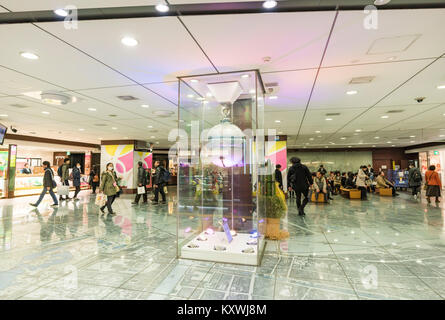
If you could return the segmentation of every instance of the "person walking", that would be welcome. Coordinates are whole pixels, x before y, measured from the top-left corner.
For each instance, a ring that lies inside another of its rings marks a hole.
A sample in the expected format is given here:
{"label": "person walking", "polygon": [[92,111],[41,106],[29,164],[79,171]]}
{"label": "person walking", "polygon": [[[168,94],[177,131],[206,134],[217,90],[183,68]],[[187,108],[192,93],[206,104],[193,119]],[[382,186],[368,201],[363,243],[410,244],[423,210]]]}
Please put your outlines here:
{"label": "person walking", "polygon": [[[300,217],[305,215],[304,209],[307,204],[309,200],[308,197],[309,187],[312,187],[313,183],[312,175],[309,170],[305,165],[301,164],[301,160],[296,157],[292,157],[291,160],[292,165],[288,172],[287,179],[290,185],[289,188],[290,190],[294,190],[296,194],[296,202]],[[305,196],[302,203],[301,201],[301,195]]]}
{"label": "person walking", "polygon": [[361,192],[361,199],[363,200],[367,200],[367,186],[366,181],[368,178],[368,177],[364,170],[365,170],[366,166],[361,166],[359,170],[357,175],[356,182],[357,187]]}
{"label": "person walking", "polygon": [[409,187],[412,188],[412,195],[415,200],[417,200],[420,196],[420,189],[422,182],[422,176],[419,168],[416,168],[412,162],[409,166],[409,171],[408,175]]}
{"label": "person walking", "polygon": [[99,186],[100,180],[100,170],[97,166],[93,166],[92,170],[90,172],[90,185],[92,189],[92,194],[95,194],[96,192],[97,187]]}
{"label": "person walking", "polygon": [[[148,183],[148,179],[146,170],[143,168],[143,164],[142,161],[138,161],[138,166],[137,179],[138,187],[143,187],[144,189],[144,193],[142,194],[143,198],[143,204],[147,204],[147,193],[146,186]],[[133,206],[134,205],[138,205],[141,196],[138,192],[133,203],[132,201]]]}
{"label": "person walking", "polygon": [[58,201],[56,196],[53,191],[53,187],[54,189],[57,185],[54,179],[54,174],[52,170],[48,161],[44,161],[43,164],[44,168],[45,168],[43,180],[43,189],[37,202],[35,203],[30,203],[30,205],[36,207],[40,204],[47,192],[50,194],[54,202],[51,206],[56,207],[54,206],[58,206]]}
{"label": "person walking", "polygon": [[117,176],[115,172],[113,163],[108,163],[106,167],[106,171],[101,174],[99,190],[104,193],[107,197],[107,201],[105,205],[100,208],[101,213],[105,213],[104,210],[106,206],[109,214],[115,214],[112,209],[112,205],[116,197],[117,192],[120,190],[117,184]]}
{"label": "person walking", "polygon": [[441,197],[441,190],[442,186],[438,173],[434,170],[437,168],[433,165],[431,165],[428,170],[425,174],[425,179],[427,188],[426,191],[426,195],[428,203],[431,203],[430,197],[435,197],[436,199],[436,203],[440,203],[439,197]]}
{"label": "person walking", "polygon": [[75,191],[73,199],[74,201],[78,201],[77,195],[78,195],[80,191],[81,179],[81,167],[80,163],[76,163],[76,165],[74,166],[72,171],[73,185],[75,187]]}
{"label": "person walking", "polygon": [[276,165],[275,174],[275,181],[278,182],[279,186],[280,189],[283,190],[283,182],[281,169],[281,165],[279,164]]}
{"label": "person walking", "polygon": [[155,197],[152,203],[152,204],[157,205],[159,202],[159,193],[161,193],[162,199],[162,204],[166,204],[166,196],[164,191],[164,187],[167,183],[166,175],[168,174],[168,171],[163,167],[161,163],[157,160],[154,165],[155,167],[155,172],[152,178]]}
{"label": "person walking", "polygon": [[[70,159],[65,157],[64,162],[58,169],[58,174],[61,180],[62,184],[62,185],[70,187],[69,186],[69,171]],[[61,194],[59,197],[59,201],[60,201],[64,200]],[[65,199],[66,200],[70,200],[69,194],[68,194]]]}

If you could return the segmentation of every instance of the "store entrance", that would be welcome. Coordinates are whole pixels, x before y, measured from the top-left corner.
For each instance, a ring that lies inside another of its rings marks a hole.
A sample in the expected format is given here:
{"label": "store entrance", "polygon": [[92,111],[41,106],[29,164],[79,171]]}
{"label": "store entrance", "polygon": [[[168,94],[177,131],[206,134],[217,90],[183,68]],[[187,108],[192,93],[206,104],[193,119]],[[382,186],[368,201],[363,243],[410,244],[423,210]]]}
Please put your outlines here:
{"label": "store entrance", "polygon": [[83,153],[71,153],[69,157],[71,165],[70,163],[70,166],[71,168],[75,166],[78,163],[80,163],[81,167],[81,173],[84,174],[85,172],[85,154]]}

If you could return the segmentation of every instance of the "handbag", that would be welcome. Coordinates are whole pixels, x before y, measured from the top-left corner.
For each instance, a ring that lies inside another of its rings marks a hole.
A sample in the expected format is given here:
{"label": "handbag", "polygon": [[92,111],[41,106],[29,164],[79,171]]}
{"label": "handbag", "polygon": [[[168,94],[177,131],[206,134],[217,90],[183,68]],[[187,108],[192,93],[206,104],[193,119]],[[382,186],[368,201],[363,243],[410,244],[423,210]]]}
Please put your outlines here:
{"label": "handbag", "polygon": [[107,196],[103,193],[99,193],[96,195],[95,204],[101,207],[105,206],[107,200]]}
{"label": "handbag", "polygon": [[140,186],[142,187],[137,187],[137,193],[138,195],[143,194],[145,194],[146,193],[145,188],[144,186]]}
{"label": "handbag", "polygon": [[168,190],[167,186],[164,186],[163,189],[164,193],[167,194],[168,194]]}
{"label": "handbag", "polygon": [[66,195],[64,196],[69,196],[69,186],[64,185],[61,185],[57,186],[57,193],[60,195],[58,196]]}

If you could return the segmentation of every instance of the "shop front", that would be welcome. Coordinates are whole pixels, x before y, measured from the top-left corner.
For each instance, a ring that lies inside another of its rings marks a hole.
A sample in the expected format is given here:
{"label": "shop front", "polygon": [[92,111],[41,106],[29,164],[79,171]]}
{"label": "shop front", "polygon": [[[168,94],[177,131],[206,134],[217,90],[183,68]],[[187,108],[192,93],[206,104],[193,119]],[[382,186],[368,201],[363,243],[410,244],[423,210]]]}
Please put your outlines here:
{"label": "shop front", "polygon": [[436,173],[437,171],[444,187],[445,177],[445,172],[444,168],[445,164],[445,145],[440,145],[440,146],[425,148],[418,150],[412,150],[419,153],[419,165],[422,175],[424,176],[429,167],[433,165],[436,167]]}

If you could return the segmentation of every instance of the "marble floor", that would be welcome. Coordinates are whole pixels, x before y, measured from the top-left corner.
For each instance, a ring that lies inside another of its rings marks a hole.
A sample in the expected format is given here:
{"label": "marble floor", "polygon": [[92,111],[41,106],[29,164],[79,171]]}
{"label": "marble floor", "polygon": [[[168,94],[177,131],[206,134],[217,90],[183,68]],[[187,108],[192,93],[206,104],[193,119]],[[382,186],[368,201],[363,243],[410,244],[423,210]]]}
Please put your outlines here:
{"label": "marble floor", "polygon": [[83,191],[77,203],[65,202],[58,208],[50,208],[51,201],[48,195],[37,210],[28,205],[35,197],[0,200],[0,299],[267,299],[445,299],[445,249],[444,206],[411,199],[408,194],[402,193],[397,199],[370,195],[368,201],[349,200],[336,196],[331,205],[308,203],[306,217],[298,217],[295,203],[289,203],[289,213],[282,226],[290,232],[290,238],[283,241],[268,241],[261,266],[256,267],[176,259],[175,235],[176,225],[176,201],[174,192],[170,192],[168,204],[155,206],[149,205],[131,206],[132,196],[122,196],[115,203],[116,216],[100,216],[89,191]]}

